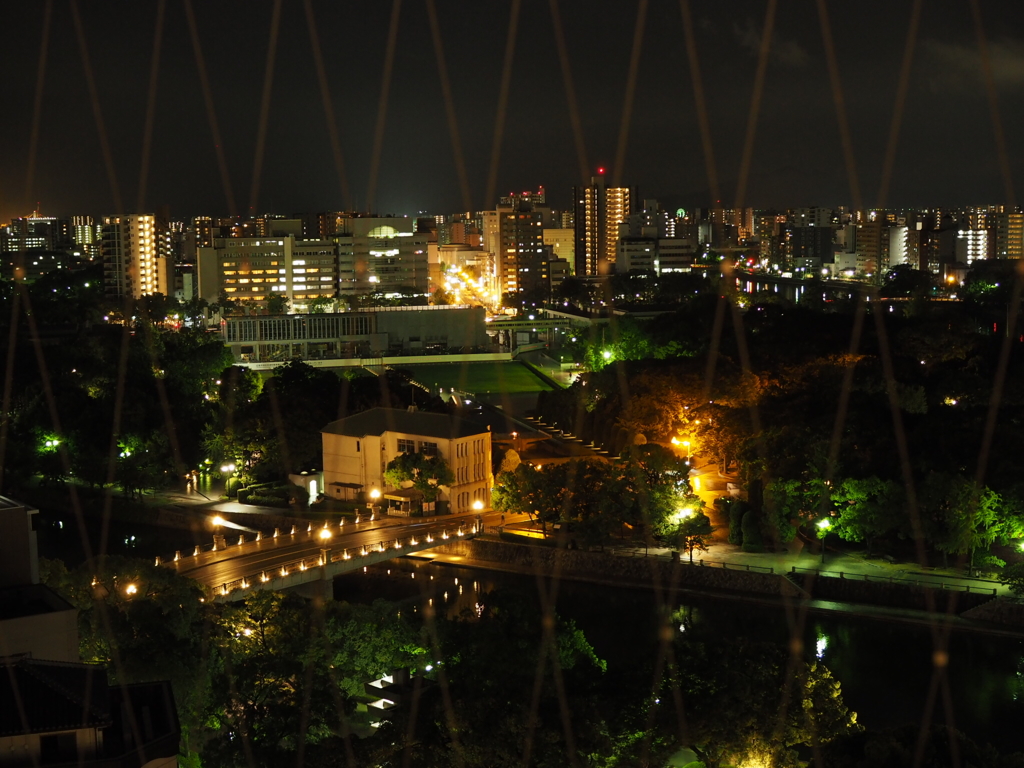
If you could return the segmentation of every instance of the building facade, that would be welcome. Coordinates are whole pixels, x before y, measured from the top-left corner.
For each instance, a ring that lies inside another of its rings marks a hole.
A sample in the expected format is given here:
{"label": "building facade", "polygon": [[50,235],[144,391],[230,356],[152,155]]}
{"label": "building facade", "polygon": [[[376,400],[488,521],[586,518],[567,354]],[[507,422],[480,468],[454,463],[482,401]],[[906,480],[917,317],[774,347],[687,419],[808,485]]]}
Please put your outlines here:
{"label": "building facade", "polygon": [[338,275],[335,243],[328,240],[298,241],[292,236],[268,238],[215,238],[213,248],[197,248],[198,295],[210,303],[216,302],[222,293],[229,299],[265,306],[271,296],[280,296],[287,300],[289,309],[304,311],[312,298],[333,298],[337,291]]}
{"label": "building facade", "polygon": [[619,234],[619,225],[628,222],[635,191],[628,187],[606,187],[603,169],[599,169],[599,175],[591,178],[589,186],[574,187],[575,275],[582,277],[608,273],[613,267],[616,258]]}
{"label": "building facade", "polygon": [[385,307],[362,311],[311,314],[232,316],[225,318],[221,326],[225,343],[239,363],[282,362],[297,357],[308,360],[366,358],[386,355],[411,355],[433,353],[484,351],[488,344],[484,307],[434,306],[427,305],[410,307]]}
{"label": "building facade", "polygon": [[342,296],[361,295],[370,293],[427,295],[429,288],[429,262],[428,255],[429,233],[418,230],[416,223],[405,217],[342,217],[338,222],[339,232],[332,238],[338,250],[338,289]]}
{"label": "building facade", "polygon": [[154,214],[122,214],[103,217],[101,228],[102,236],[100,247],[104,268],[104,282],[106,294],[111,297],[136,299],[148,295],[159,293],[169,296],[173,294],[172,269],[169,256],[169,237],[164,227]]}
{"label": "building facade", "polygon": [[450,487],[441,486],[439,499],[448,503],[453,514],[490,506],[490,494],[493,483],[491,464],[491,433],[488,427],[451,415],[386,408],[375,408],[328,424],[322,431],[325,495],[339,499],[372,498],[375,490],[385,497],[390,492],[403,490],[388,485],[384,475],[388,464],[402,453],[419,453],[444,458],[456,478]]}

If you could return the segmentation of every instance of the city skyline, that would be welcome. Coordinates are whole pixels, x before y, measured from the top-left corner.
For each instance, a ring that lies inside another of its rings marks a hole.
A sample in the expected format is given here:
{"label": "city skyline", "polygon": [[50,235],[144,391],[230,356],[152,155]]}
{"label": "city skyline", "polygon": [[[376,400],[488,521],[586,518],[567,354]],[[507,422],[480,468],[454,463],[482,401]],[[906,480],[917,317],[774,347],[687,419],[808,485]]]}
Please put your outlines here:
{"label": "city skyline", "polygon": [[[914,6],[892,11],[876,3],[859,4],[856,13],[831,6],[827,37],[816,4],[756,4],[638,3],[583,13],[577,4],[508,4],[482,8],[405,2],[347,10],[321,3],[248,6],[245,15],[233,8],[156,3],[123,8],[57,3],[11,9],[9,27],[19,31],[4,54],[11,119],[0,130],[0,145],[10,160],[1,179],[0,218],[25,215],[36,207],[58,216],[85,211],[97,215],[169,208],[175,218],[301,210],[370,210],[410,214],[489,209],[506,190],[545,187],[554,208],[570,208],[572,189],[603,165],[611,178],[669,206],[710,206],[716,195],[726,207],[736,204],[763,28],[774,25],[741,205],[760,207],[807,204],[877,206]],[[979,4],[995,102],[988,97],[971,3],[943,3],[920,13],[886,201],[889,206],[1011,204],[1022,167],[1013,138],[1024,128],[1022,22],[1004,5]],[[509,23],[519,10],[501,141],[495,135]],[[696,54],[714,160],[709,174],[689,63]],[[385,121],[380,121],[382,80],[393,8],[399,7]],[[852,187],[834,101],[841,95],[857,183]],[[575,101],[568,98],[552,7],[557,9]],[[198,34],[213,112],[208,111],[188,19]],[[327,93],[344,172],[339,174],[323,94]],[[839,88],[830,80],[825,41],[833,40]],[[695,50],[690,52],[682,7],[689,7]],[[441,43],[450,103],[439,70],[435,39]],[[1003,144],[993,131],[993,103],[998,115]],[[635,94],[627,98],[630,73],[635,71]],[[269,58],[271,30],[278,40]],[[318,78],[317,47],[325,80]]]}

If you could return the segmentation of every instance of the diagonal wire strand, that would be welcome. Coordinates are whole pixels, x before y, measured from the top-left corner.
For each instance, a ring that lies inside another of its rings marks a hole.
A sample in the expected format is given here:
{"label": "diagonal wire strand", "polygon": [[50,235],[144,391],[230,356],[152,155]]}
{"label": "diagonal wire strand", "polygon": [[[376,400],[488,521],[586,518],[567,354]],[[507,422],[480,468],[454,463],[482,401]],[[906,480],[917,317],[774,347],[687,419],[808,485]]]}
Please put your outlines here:
{"label": "diagonal wire strand", "polygon": [[713,148],[713,140],[703,86],[689,0],[680,0],[680,7],[683,20],[685,41],[696,109],[712,203],[722,200],[717,169]]}
{"label": "diagonal wire strand", "polygon": [[373,146],[371,151],[369,176],[366,201],[366,212],[374,211],[379,170],[387,116],[388,102],[394,64],[402,0],[393,0],[390,19],[384,61]]}
{"label": "diagonal wire strand", "polygon": [[158,0],[157,7],[150,71],[147,104],[145,118],[140,166],[140,175],[136,206],[136,211],[142,212],[145,208],[145,196],[147,187],[152,146],[152,138],[155,119],[160,61],[166,6],[166,0]]}
{"label": "diagonal wire strand", "polygon": [[107,175],[111,190],[112,200],[115,207],[119,212],[123,212],[122,199],[115,167],[100,103],[94,75],[88,52],[88,46],[77,0],[71,0],[70,5],[81,57],[83,72],[85,76]]}
{"label": "diagonal wire strand", "polygon": [[304,7],[312,51],[326,119],[334,164],[338,176],[343,205],[346,211],[353,211],[352,195],[348,180],[330,88],[326,72],[314,11],[310,0],[304,0]]}
{"label": "diagonal wire strand", "polygon": [[897,90],[884,160],[877,205],[881,208],[886,206],[894,166],[899,136],[909,85],[913,56],[920,20],[923,0],[913,0],[902,61],[898,81]]}
{"label": "diagonal wire strand", "polygon": [[818,13],[829,75],[848,179],[850,186],[853,204],[856,210],[862,210],[862,198],[846,107],[826,0],[817,0]]}
{"label": "diagonal wire strand", "polygon": [[258,203],[267,133],[267,129],[272,91],[281,13],[281,0],[275,0],[271,16],[268,47],[265,64],[263,88],[262,92],[249,200],[249,215],[255,215]]}
{"label": "diagonal wire strand", "polygon": [[564,85],[566,98],[575,145],[581,183],[585,183],[590,175],[582,124],[579,112],[563,25],[557,0],[549,0],[553,28]]}
{"label": "diagonal wire strand", "polygon": [[460,188],[464,210],[469,212],[473,209],[470,189],[462,147],[450,78],[444,53],[443,40],[434,0],[426,0],[426,5],[440,81],[451,141],[457,176]]}
{"label": "diagonal wire strand", "polygon": [[52,24],[53,8],[53,0],[46,0],[44,8],[41,41],[37,69],[30,135],[30,141],[27,158],[25,183],[24,192],[26,205],[31,206],[32,200],[35,170],[40,128],[42,102],[48,56],[50,32]]}
{"label": "diagonal wire strand", "polygon": [[748,180],[753,158],[756,132],[770,51],[777,8],[777,0],[768,0],[766,7],[764,25],[759,50],[758,61],[747,124],[737,183],[735,208],[742,210],[746,197]]}
{"label": "diagonal wire strand", "polygon": [[642,51],[645,26],[648,7],[648,0],[639,0],[635,25],[624,100],[612,178],[612,185],[616,187],[620,186],[623,175],[630,125],[633,114],[637,75]]}
{"label": "diagonal wire strand", "polygon": [[490,206],[495,197],[502,144],[515,50],[521,4],[521,0],[511,0],[509,20],[501,77],[489,168],[483,203],[485,207]]}
{"label": "diagonal wire strand", "polygon": [[1010,162],[1003,125],[1001,119],[990,54],[978,0],[969,0],[980,57],[983,77],[992,123],[994,141],[1003,182],[1006,204],[1014,211],[1016,202]]}
{"label": "diagonal wire strand", "polygon": [[204,56],[202,50],[197,23],[191,0],[183,0],[187,20],[207,116],[214,144],[214,148],[229,214],[233,216],[238,213],[236,201],[228,169],[221,135]]}

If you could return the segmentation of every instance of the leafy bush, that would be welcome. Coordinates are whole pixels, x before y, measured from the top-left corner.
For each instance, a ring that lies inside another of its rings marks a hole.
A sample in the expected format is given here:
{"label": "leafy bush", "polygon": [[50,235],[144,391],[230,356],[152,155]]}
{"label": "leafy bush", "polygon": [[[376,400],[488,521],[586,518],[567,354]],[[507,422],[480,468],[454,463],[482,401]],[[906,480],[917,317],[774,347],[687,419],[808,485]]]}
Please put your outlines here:
{"label": "leafy bush", "polygon": [[1020,598],[1024,597],[1024,563],[1018,563],[1005,568],[1001,575],[1000,582],[1009,587],[1011,591],[1016,597]]}
{"label": "leafy bush", "polygon": [[248,495],[247,503],[253,505],[274,507],[277,508],[289,508],[290,505],[288,500],[279,496],[274,496],[252,493]]}
{"label": "leafy bush", "polygon": [[763,541],[760,530],[758,516],[753,509],[749,509],[743,514],[741,523],[742,537],[742,547],[745,552],[759,552],[763,551]]}

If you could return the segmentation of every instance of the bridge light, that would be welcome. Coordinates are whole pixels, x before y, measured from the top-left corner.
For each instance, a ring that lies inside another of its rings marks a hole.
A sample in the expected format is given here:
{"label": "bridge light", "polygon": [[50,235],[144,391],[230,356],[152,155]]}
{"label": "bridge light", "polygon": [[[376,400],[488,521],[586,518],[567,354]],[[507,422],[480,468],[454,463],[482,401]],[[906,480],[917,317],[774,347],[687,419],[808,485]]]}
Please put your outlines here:
{"label": "bridge light", "polygon": [[218,515],[213,518],[211,522],[216,526],[222,526],[226,524],[225,519]]}
{"label": "bridge light", "polygon": [[282,567],[280,572],[282,577],[283,577],[287,576],[288,572],[286,567]]}
{"label": "bridge light", "polygon": [[265,583],[270,580],[268,576],[267,576],[265,571],[261,573],[261,582]]}
{"label": "bridge light", "polygon": [[331,531],[325,528],[320,531],[319,536],[321,540],[325,540],[330,539],[332,535]]}

